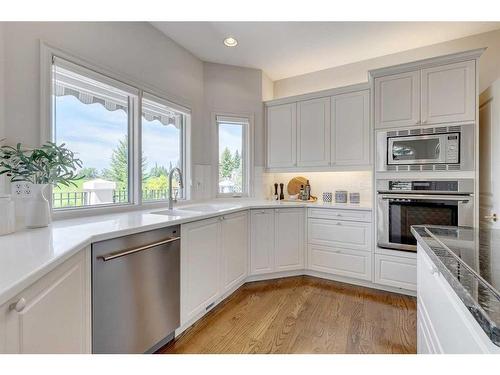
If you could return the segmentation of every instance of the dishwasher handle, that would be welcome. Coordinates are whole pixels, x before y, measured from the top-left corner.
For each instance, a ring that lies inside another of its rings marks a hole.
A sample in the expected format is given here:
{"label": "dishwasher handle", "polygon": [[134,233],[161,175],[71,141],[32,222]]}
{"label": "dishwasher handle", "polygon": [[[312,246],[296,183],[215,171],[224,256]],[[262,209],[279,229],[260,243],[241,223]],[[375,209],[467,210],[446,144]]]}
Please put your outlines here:
{"label": "dishwasher handle", "polygon": [[121,257],[139,252],[158,246],[165,244],[166,244],[180,240],[180,237],[173,237],[167,239],[143,246],[114,253],[113,253],[99,257],[100,258],[104,261],[108,261]]}

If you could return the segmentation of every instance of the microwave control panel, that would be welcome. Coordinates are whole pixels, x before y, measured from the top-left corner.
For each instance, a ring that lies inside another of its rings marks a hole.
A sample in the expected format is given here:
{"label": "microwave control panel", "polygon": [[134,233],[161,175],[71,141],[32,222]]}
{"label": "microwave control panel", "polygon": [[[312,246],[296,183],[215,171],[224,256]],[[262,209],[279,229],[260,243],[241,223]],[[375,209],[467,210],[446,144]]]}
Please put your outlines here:
{"label": "microwave control panel", "polygon": [[457,134],[451,134],[447,136],[446,158],[446,162],[449,163],[459,163],[459,135]]}

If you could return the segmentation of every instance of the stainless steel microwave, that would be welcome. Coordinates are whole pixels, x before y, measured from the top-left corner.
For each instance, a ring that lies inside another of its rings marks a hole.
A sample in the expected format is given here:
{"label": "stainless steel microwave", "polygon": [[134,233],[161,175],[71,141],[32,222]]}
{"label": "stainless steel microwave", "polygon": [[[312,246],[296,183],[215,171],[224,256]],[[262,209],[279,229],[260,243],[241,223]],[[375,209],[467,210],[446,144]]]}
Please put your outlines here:
{"label": "stainless steel microwave", "polygon": [[377,171],[415,171],[422,170],[426,171],[433,170],[439,171],[454,170],[473,170],[474,162],[474,129],[472,125],[427,128],[405,129],[381,132],[377,133]]}

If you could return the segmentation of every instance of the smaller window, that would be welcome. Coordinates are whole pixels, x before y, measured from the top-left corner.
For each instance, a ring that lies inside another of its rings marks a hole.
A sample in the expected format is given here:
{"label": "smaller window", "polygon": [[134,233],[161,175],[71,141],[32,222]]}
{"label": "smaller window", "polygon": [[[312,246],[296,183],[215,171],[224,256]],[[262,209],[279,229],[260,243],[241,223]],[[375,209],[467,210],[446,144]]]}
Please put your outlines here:
{"label": "smaller window", "polygon": [[216,115],[216,119],[218,147],[218,195],[226,195],[235,196],[248,195],[248,178],[247,174],[248,170],[248,135],[250,123],[248,118],[233,117]]}

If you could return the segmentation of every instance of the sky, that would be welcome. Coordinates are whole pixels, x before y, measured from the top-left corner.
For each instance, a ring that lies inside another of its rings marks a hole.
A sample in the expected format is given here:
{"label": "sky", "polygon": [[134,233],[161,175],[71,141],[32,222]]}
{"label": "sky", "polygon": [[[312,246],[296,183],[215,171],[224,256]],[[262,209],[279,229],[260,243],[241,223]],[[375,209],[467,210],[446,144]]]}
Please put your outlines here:
{"label": "sky", "polygon": [[[83,104],[73,96],[69,95],[56,97],[56,144],[65,143],[69,149],[76,153],[83,162],[83,167],[92,167],[101,171],[109,167],[113,150],[115,149],[121,139],[124,139],[127,133],[127,115],[123,110],[109,111],[100,104]],[[172,126],[165,126],[157,120],[149,121],[142,118],[143,132],[143,154],[146,159],[148,172],[156,164],[169,167],[170,162],[174,165],[178,163],[180,148],[179,140],[180,130]],[[227,146],[233,155],[237,148],[241,156],[242,144],[242,126],[231,124],[221,124],[219,130],[219,143],[221,152]]]}
{"label": "sky", "polygon": [[[99,170],[109,168],[112,152],[116,147],[121,139],[124,139],[127,133],[127,115],[123,110],[109,111],[100,104],[84,104],[72,96],[61,96],[56,98],[56,144],[64,143],[82,159],[85,167],[93,167]],[[143,118],[143,153],[146,158],[148,170],[156,164],[168,167],[170,162],[175,166],[179,157],[179,138],[180,131],[173,126],[165,126],[158,121],[147,121]]]}

